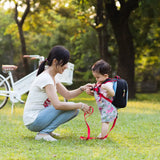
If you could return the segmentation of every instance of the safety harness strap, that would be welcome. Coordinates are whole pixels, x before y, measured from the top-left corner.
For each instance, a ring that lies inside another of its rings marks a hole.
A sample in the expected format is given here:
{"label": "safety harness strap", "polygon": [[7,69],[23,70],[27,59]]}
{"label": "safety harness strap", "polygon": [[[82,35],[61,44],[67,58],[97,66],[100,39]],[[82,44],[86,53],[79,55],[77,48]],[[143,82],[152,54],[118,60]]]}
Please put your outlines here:
{"label": "safety harness strap", "polygon": [[82,137],[79,138],[83,140],[96,139],[106,139],[107,138],[109,134],[115,126],[117,118],[117,116],[115,119],[111,128],[108,133],[107,133],[105,137],[97,138],[99,137],[90,137],[90,132],[91,134],[90,128],[88,124],[86,119],[94,112],[94,110],[92,106],[90,106],[91,110],[90,113],[84,113],[85,124],[86,122],[88,132],[86,133],[88,134],[87,137],[80,136]]}

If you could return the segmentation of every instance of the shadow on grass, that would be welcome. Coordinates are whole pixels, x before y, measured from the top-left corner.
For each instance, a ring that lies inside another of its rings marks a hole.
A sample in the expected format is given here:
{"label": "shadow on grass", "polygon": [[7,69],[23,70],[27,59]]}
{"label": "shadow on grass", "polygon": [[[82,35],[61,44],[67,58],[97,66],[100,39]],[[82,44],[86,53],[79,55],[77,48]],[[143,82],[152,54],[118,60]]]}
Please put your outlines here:
{"label": "shadow on grass", "polygon": [[[57,142],[62,144],[65,145],[63,144],[68,144],[79,145],[90,146],[94,147],[98,145],[103,145],[101,146],[108,144],[113,145],[117,145],[117,141],[116,143],[112,138],[108,137],[108,138],[104,140],[96,139],[84,140],[80,139],[80,135],[79,137],[75,135],[63,135],[65,136],[56,137],[55,135],[54,139],[55,138],[59,141],[55,142],[57,143]],[[29,136],[25,136],[22,138],[26,141],[30,141],[32,144],[33,140],[35,142],[38,142],[34,139],[35,137],[34,135],[32,136],[27,135]],[[43,140],[38,141],[40,142],[44,142],[49,143]],[[54,143],[53,141],[52,143]]]}

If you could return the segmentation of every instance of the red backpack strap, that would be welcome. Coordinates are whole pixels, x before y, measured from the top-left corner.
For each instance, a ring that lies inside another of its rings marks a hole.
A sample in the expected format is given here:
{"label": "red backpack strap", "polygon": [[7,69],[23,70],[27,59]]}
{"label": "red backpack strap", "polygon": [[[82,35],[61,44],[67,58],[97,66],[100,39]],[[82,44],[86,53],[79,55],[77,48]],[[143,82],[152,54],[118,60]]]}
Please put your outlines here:
{"label": "red backpack strap", "polygon": [[114,80],[110,78],[107,78],[105,81],[100,84],[97,84],[97,82],[93,88],[93,90],[97,92],[99,95],[99,88],[100,88],[102,84],[104,84],[108,82],[113,82]]}
{"label": "red backpack strap", "polygon": [[121,79],[121,77],[117,75],[113,78],[120,79]]}
{"label": "red backpack strap", "polygon": [[100,85],[105,84],[109,82],[113,82],[114,80],[110,78],[107,79],[101,84],[97,85],[97,83],[93,89],[93,90],[97,92],[97,93],[100,97],[101,98],[102,97],[111,103],[112,103],[112,100],[104,96],[103,94],[99,93],[99,88],[102,86]]}
{"label": "red backpack strap", "polygon": [[103,94],[99,93],[99,96],[102,97],[111,103],[112,103],[112,100],[104,96]]}

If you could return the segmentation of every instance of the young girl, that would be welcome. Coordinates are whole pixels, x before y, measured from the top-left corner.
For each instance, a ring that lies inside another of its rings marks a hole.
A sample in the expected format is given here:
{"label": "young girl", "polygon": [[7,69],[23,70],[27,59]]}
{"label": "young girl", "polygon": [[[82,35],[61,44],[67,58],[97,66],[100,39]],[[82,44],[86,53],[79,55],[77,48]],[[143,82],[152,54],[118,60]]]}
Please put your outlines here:
{"label": "young girl", "polygon": [[[113,122],[117,115],[117,111],[116,107],[103,97],[106,97],[112,100],[112,98],[115,94],[114,90],[113,89],[113,82],[109,82],[105,83],[105,82],[109,77],[109,73],[111,70],[111,68],[109,64],[103,60],[98,60],[92,67],[92,73],[95,78],[97,82],[96,84],[92,84],[92,88],[90,87],[89,86],[86,90],[86,93],[90,95],[94,95],[95,98],[101,115],[101,121],[102,123],[101,132],[98,137],[98,138],[102,138],[106,136],[109,126],[109,122]],[[104,96],[101,96],[102,95]]]}
{"label": "young girl", "polygon": [[[38,133],[35,138],[37,141],[42,139],[46,141],[57,141],[52,137],[56,134],[52,132],[60,125],[65,123],[69,121],[78,115],[79,109],[80,109],[84,112],[88,112],[90,109],[88,105],[80,102],[79,103],[63,102],[59,101],[58,97],[57,92],[65,98],[68,99],[74,98],[83,92],[88,85],[81,86],[81,87],[71,91],[67,90],[67,88],[56,79],[56,73],[62,74],[67,67],[67,64],[69,60],[69,55],[70,57],[69,51],[62,46],[54,46],[51,50],[46,60],[42,62],[40,66],[38,71],[37,76],[32,84],[30,91],[28,95],[24,110],[23,118],[24,124],[29,130],[33,131]],[[47,63],[48,67],[45,67]]]}

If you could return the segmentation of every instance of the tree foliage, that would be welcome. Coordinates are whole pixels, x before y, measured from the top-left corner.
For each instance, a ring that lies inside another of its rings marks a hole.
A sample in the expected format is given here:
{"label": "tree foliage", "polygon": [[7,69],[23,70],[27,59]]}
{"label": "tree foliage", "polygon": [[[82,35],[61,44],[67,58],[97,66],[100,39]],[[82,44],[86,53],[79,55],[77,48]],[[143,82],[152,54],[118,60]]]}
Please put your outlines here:
{"label": "tree foliage", "polygon": [[[60,0],[58,1],[30,0],[30,11],[23,24],[23,30],[26,46],[26,54],[39,54],[46,57],[53,46],[58,44],[63,45],[71,51],[71,57],[70,61],[76,64],[75,69],[74,77],[80,79],[87,80],[92,78],[90,67],[95,61],[101,58],[109,61],[112,66],[113,73],[120,73],[123,78],[128,77],[133,80],[138,81],[145,81],[148,79],[159,79],[159,71],[160,73],[159,64],[159,51],[160,31],[159,14],[160,2],[157,0],[143,0],[139,1],[137,9],[130,11],[127,18],[125,17],[124,13],[128,11],[130,6],[129,3],[137,3],[137,1],[129,0],[126,1],[122,0],[117,1],[91,0]],[[22,60],[20,57],[21,53],[21,45],[19,37],[18,28],[13,18],[15,10],[10,9],[6,11],[1,7],[0,18],[1,19],[0,30],[1,37],[0,38],[0,60],[1,64],[4,63],[12,64],[19,63],[21,68]],[[127,34],[123,27],[128,25],[131,36],[130,38],[122,39],[128,35]],[[127,55],[130,45],[126,45],[130,39],[133,41],[131,52]],[[20,1],[19,6],[24,6],[26,1]],[[23,16],[24,12],[19,12],[18,17]],[[129,81],[129,85],[134,87],[133,81]],[[126,44],[122,47],[120,47],[120,43]],[[114,4],[116,3],[120,3],[119,7]],[[132,71],[130,67],[132,63]],[[133,76],[129,76],[131,72]],[[109,10],[109,4],[111,8]]]}
{"label": "tree foliage", "polygon": [[6,28],[7,28],[9,24],[13,22],[13,20],[11,16],[11,14],[7,14],[5,13],[3,8],[1,6],[0,8],[0,21],[1,19],[0,28],[0,52],[1,60],[1,64],[5,64],[7,62],[13,63],[13,56],[15,48],[14,47],[14,42],[12,36],[12,35],[7,33]]}
{"label": "tree foliage", "polygon": [[159,43],[160,39],[160,25],[159,21],[160,17],[159,14],[160,8],[157,6],[160,6],[160,2],[155,0],[153,1],[146,0],[148,1],[142,1],[140,5],[140,9],[135,11],[137,12],[132,16],[132,22],[134,19],[134,24],[132,29],[135,34],[134,34],[136,54],[136,62],[135,60],[136,68],[136,80],[144,82],[152,80],[155,81],[155,80],[159,80],[160,74],[159,63],[160,65],[160,47]]}

